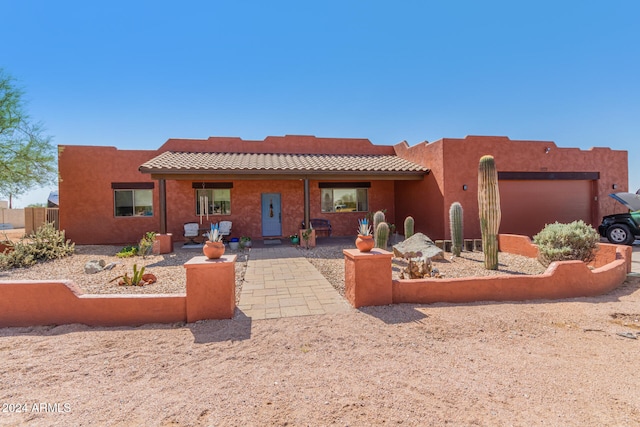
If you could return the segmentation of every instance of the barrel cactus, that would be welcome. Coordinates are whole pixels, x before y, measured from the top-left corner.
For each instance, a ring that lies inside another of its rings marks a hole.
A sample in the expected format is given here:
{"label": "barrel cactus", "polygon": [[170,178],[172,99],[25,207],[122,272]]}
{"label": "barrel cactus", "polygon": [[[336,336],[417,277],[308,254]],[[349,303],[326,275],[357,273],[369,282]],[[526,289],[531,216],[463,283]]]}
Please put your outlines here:
{"label": "barrel cactus", "polygon": [[498,186],[498,175],[493,156],[486,155],[481,158],[479,163],[478,184],[478,196],[479,216],[481,229],[485,268],[489,270],[498,270],[498,232],[501,219],[500,200]]}
{"label": "barrel cactus", "polygon": [[449,214],[452,245],[452,254],[456,256],[460,256],[461,254],[463,242],[463,212],[462,205],[458,202],[454,202],[450,207]]}
{"label": "barrel cactus", "polygon": [[404,225],[404,230],[405,238],[407,238],[411,237],[414,233],[414,221],[413,217],[409,216],[405,218]]}
{"label": "barrel cactus", "polygon": [[[376,234],[375,239],[377,243],[377,230],[379,224],[383,222],[385,222],[385,216],[384,212],[379,210],[374,213],[373,218],[373,230],[376,231]],[[376,247],[378,247],[377,244],[376,242]]]}
{"label": "barrel cactus", "polygon": [[375,243],[375,247],[383,249],[386,249],[389,237],[389,232],[390,232],[388,224],[385,222],[380,222],[376,229]]}

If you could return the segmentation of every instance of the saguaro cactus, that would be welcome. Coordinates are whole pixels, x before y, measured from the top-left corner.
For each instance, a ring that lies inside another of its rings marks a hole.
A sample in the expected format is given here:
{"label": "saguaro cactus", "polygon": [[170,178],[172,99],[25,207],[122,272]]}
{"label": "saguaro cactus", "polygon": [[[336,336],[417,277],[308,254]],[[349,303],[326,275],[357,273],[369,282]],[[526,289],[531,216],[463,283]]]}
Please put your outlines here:
{"label": "saguaro cactus", "polygon": [[501,219],[500,200],[498,186],[498,177],[494,159],[491,155],[486,155],[481,158],[479,163],[478,184],[478,197],[479,215],[482,237],[482,242],[485,268],[491,270],[497,270],[498,266],[498,240],[497,236]]}
{"label": "saguaro cactus", "polygon": [[414,233],[414,221],[413,217],[409,216],[405,218],[404,225],[404,229],[405,239],[411,237]]}
{"label": "saguaro cactus", "polygon": [[385,215],[383,211],[376,211],[373,216],[373,229],[376,233],[375,237],[374,235],[374,239],[376,242],[376,247],[378,247],[377,244],[377,229],[379,224],[383,222],[385,222]]}
{"label": "saguaro cactus", "polygon": [[388,241],[389,235],[389,225],[385,222],[380,222],[376,228],[375,247],[383,249],[386,249]]}
{"label": "saguaro cactus", "polygon": [[450,225],[451,236],[452,242],[452,254],[460,257],[463,243],[463,212],[462,205],[458,202],[454,202],[450,207],[449,213]]}

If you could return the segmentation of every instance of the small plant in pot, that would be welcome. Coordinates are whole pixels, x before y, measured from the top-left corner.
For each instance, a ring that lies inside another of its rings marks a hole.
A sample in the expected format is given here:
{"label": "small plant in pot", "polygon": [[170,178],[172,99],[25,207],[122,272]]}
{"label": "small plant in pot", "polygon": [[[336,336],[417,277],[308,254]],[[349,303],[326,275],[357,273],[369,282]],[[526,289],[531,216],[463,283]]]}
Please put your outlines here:
{"label": "small plant in pot", "polygon": [[248,236],[241,236],[240,240],[240,244],[242,248],[250,248],[252,245],[252,241],[250,237]]}
{"label": "small plant in pot", "polygon": [[240,239],[234,237],[229,240],[229,248],[232,250],[238,250],[238,249],[240,245]]}
{"label": "small plant in pot", "polygon": [[215,259],[219,258],[224,254],[225,248],[223,241],[223,237],[220,233],[218,224],[212,224],[210,232],[205,233],[207,240],[203,247],[203,252],[206,257],[210,259]]}
{"label": "small plant in pot", "polygon": [[290,240],[293,245],[298,245],[299,243],[299,236],[295,234],[293,234],[289,236]]}
{"label": "small plant in pot", "polygon": [[362,218],[364,219],[359,220],[358,232],[358,236],[355,243],[357,248],[362,252],[369,252],[375,246],[375,242],[371,233],[371,226],[367,218]]}

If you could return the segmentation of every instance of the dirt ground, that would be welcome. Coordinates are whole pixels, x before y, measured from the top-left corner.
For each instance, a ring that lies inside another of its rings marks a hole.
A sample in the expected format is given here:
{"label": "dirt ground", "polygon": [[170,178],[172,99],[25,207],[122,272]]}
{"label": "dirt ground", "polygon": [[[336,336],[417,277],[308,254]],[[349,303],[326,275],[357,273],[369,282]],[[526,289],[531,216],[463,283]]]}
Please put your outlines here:
{"label": "dirt ground", "polygon": [[354,310],[346,314],[253,321],[241,315],[233,320],[170,325],[148,325],[132,328],[95,328],[80,325],[0,329],[0,425],[220,426],[427,425],[473,426],[627,426],[640,424],[640,368],[640,277],[630,277],[621,287],[604,297],[516,303],[401,305]]}

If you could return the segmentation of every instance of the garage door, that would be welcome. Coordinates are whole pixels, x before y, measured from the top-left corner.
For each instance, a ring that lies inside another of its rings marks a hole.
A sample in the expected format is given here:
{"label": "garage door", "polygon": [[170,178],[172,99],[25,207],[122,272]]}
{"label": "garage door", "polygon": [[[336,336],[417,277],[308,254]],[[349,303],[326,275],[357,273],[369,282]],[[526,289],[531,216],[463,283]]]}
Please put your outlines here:
{"label": "garage door", "polygon": [[499,233],[518,234],[532,236],[538,233],[546,224],[555,222],[568,223],[580,219],[589,224],[591,223],[591,195],[592,181],[586,180],[499,180],[499,187],[501,205],[502,219]]}

